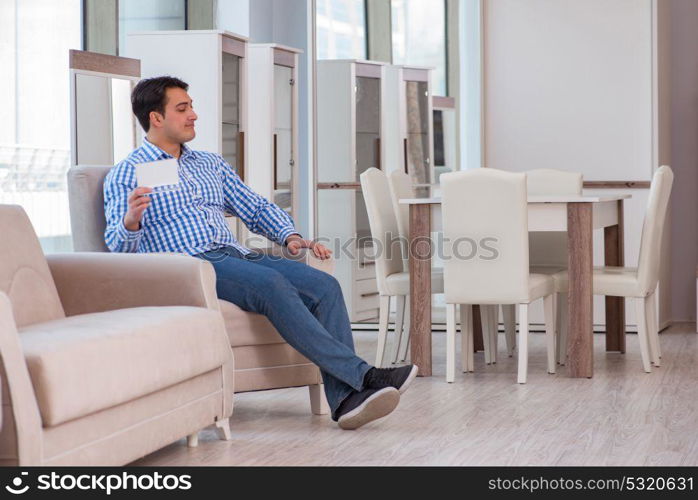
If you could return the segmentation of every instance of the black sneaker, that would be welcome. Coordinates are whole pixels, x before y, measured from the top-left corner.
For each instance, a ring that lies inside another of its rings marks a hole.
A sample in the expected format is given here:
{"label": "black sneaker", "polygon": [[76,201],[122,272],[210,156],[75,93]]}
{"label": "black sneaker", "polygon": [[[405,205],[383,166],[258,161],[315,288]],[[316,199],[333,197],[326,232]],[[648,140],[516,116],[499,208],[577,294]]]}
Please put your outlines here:
{"label": "black sneaker", "polygon": [[354,392],[347,397],[340,405],[337,411],[339,427],[346,430],[351,430],[356,429],[372,421],[385,416],[392,412],[397,407],[400,398],[399,393],[395,388],[390,387],[386,387],[381,389],[365,389],[359,392]]}
{"label": "black sneaker", "polygon": [[416,376],[419,368],[415,365],[407,365],[402,367],[390,368],[371,368],[366,374],[364,378],[364,387],[369,388],[374,388],[393,387],[399,390],[400,394],[404,393],[412,381]]}

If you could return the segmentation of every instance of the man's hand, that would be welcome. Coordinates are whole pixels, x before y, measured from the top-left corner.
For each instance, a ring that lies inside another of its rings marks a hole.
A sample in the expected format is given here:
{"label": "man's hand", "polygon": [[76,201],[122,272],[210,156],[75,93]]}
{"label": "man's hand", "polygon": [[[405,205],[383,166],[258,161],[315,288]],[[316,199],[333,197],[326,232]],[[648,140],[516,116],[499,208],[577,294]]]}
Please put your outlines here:
{"label": "man's hand", "polygon": [[316,257],[322,260],[328,259],[331,256],[332,252],[323,245],[310,240],[305,240],[296,234],[292,234],[286,240],[286,245],[289,251],[293,255],[297,255],[301,248],[310,248]]}
{"label": "man's hand", "polygon": [[148,187],[138,187],[131,192],[128,198],[128,208],[123,220],[124,226],[127,230],[135,232],[139,230],[142,217],[144,212],[150,204],[151,200],[148,194],[152,193],[153,189]]}

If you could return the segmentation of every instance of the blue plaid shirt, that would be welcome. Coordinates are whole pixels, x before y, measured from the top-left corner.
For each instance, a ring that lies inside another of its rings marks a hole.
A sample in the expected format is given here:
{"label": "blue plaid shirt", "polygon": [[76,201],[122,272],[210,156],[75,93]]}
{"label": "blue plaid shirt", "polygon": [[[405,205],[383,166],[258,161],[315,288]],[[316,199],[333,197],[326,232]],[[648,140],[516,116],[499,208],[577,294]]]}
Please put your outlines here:
{"label": "blue plaid shirt", "polygon": [[172,191],[160,191],[156,188],[151,195],[151,204],[143,214],[139,230],[134,232],[126,229],[123,222],[128,206],[127,200],[129,195],[137,186],[134,165],[173,157],[145,139],[142,145],[109,171],[104,183],[104,197],[106,221],[105,241],[111,252],[175,252],[193,255],[230,245],[245,254],[250,252],[238,242],[227,225],[224,213],[228,212],[240,218],[250,230],[280,244],[291,234],[297,234],[292,220],[285,211],[250,189],[224,159],[218,154],[192,150],[183,144],[179,162],[180,187]]}

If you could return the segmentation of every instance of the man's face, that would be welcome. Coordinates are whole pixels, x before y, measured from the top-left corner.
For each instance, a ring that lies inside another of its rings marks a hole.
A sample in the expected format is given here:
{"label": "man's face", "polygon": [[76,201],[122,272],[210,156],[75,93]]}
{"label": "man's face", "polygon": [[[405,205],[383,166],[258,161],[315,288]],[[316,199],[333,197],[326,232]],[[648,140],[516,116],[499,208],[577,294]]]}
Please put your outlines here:
{"label": "man's face", "polygon": [[[186,91],[178,87],[166,88],[166,100],[164,117],[156,112],[159,125],[165,137],[174,142],[184,143],[192,140],[195,136],[194,124],[197,116],[193,109],[192,100]],[[151,127],[154,125],[151,121]]]}

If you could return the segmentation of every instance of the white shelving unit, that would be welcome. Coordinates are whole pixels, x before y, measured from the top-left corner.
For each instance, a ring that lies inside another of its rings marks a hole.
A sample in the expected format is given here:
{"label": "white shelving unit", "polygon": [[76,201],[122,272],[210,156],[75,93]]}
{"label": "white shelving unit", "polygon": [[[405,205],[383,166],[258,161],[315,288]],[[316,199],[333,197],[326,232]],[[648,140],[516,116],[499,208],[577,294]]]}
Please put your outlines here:
{"label": "white shelving unit", "polygon": [[433,119],[433,110],[431,84],[431,68],[408,66],[385,66],[386,85],[390,90],[386,104],[386,115],[388,123],[398,125],[387,128],[385,146],[388,159],[385,170],[389,172],[401,168],[410,175],[415,184],[435,183],[434,166]]}
{"label": "white shelving unit", "polygon": [[391,123],[386,117],[385,105],[390,91],[385,84],[386,65],[380,62],[352,60],[325,60],[317,62],[318,168],[318,236],[328,240],[335,251],[335,274],[342,287],[351,321],[355,322],[375,319],[378,314],[378,296],[375,273],[375,265],[371,258],[374,249],[366,244],[370,242],[370,228],[358,177],[369,167],[383,168],[388,159],[388,153],[383,143]]}
{"label": "white shelving unit", "polygon": [[247,184],[257,192],[277,204],[295,218],[298,212],[299,177],[298,172],[298,88],[297,84],[298,56],[302,51],[297,49],[276,44],[249,44],[247,53],[248,75],[248,148],[247,163],[248,167]]}

